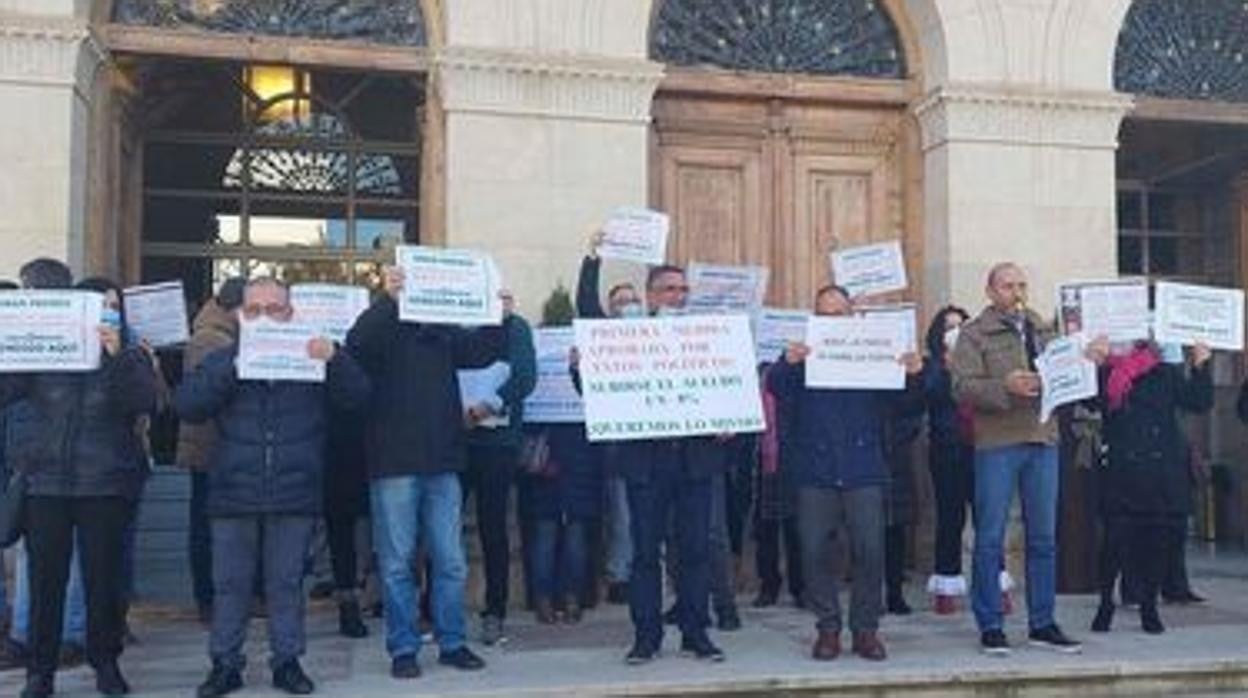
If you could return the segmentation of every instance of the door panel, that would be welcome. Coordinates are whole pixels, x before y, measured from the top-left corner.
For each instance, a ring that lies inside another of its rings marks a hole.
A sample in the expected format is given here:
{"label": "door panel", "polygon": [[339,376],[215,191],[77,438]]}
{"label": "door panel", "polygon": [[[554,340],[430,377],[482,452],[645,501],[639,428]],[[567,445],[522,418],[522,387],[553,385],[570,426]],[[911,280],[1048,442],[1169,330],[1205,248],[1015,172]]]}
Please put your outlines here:
{"label": "door panel", "polygon": [[692,261],[727,264],[765,264],[769,261],[760,253],[765,238],[762,218],[761,159],[759,153],[746,150],[682,146],[674,146],[664,150],[662,157],[662,181],[660,207],[672,216],[672,230],[669,253],[678,264],[687,264]]}

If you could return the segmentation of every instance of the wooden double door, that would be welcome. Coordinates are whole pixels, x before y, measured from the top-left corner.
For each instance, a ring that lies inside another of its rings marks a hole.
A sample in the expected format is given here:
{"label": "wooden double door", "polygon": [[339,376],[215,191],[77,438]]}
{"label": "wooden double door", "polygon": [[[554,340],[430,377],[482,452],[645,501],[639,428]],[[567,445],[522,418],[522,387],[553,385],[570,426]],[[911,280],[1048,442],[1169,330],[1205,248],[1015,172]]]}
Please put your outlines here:
{"label": "wooden double door", "polygon": [[651,204],[671,214],[673,222],[669,253],[678,263],[699,262],[760,265],[770,268],[769,304],[784,307],[810,307],[815,289],[830,281],[829,252],[874,241],[903,240],[911,286],[906,298],[920,301],[923,241],[919,229],[921,176],[917,129],[907,111],[908,91],[904,83],[865,87],[828,81],[802,85],[789,78],[725,76],[717,79],[691,72],[669,75],[655,100],[651,166]]}

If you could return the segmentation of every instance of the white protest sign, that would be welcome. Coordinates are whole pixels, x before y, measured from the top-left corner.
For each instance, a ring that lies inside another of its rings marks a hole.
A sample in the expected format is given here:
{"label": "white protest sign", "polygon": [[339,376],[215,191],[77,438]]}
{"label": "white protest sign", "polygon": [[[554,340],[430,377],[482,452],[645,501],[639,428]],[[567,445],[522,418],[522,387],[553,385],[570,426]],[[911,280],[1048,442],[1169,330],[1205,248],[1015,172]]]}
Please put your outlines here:
{"label": "white protest sign", "polygon": [[867,296],[903,290],[909,285],[900,241],[892,241],[834,251],[831,255],[831,263],[834,281],[853,297]]}
{"label": "white protest sign", "polygon": [[358,318],[369,306],[368,290],[360,287],[330,284],[295,284],[290,289],[290,301],[293,308],[295,321],[318,328],[322,335],[340,343],[344,342],[347,334]]}
{"label": "white protest sign", "polygon": [[1041,405],[1040,422],[1047,422],[1055,409],[1063,405],[1093,397],[1098,393],[1097,371],[1094,363],[1085,357],[1085,343],[1083,335],[1074,335],[1053,340],[1046,346],[1045,350],[1036,360],[1036,367],[1041,379]]}
{"label": "white protest sign", "polygon": [[826,316],[812,316],[808,321],[806,343],[811,349],[806,361],[805,379],[807,388],[871,390],[900,390],[905,387],[906,375],[900,359],[908,350],[905,329],[895,316],[878,317]]}
{"label": "white protest sign", "polygon": [[665,258],[671,219],[666,214],[648,209],[632,207],[621,207],[614,210],[603,227],[603,239],[597,250],[599,256],[605,259],[615,259],[653,265],[662,264]]}
{"label": "white protest sign", "polygon": [[255,320],[240,322],[239,348],[236,363],[237,377],[244,381],[271,381],[324,382],[326,373],[325,362],[314,360],[308,356],[308,342],[321,335],[318,327],[292,322],[279,322],[263,317]]}
{"label": "white protest sign", "polygon": [[1080,281],[1066,282],[1058,285],[1059,329],[1066,335],[1081,333],[1090,338],[1105,336],[1113,343],[1125,343],[1149,338],[1151,326],[1147,280]]}
{"label": "white protest sign", "polygon": [[396,250],[397,263],[404,273],[404,286],[400,296],[400,319],[405,322],[470,325],[499,325],[502,319],[502,305],[498,295],[501,283],[500,275],[493,261],[485,254],[473,251],[414,246],[399,246]]}
{"label": "white protest sign", "polygon": [[690,314],[743,314],[752,316],[759,310],[765,297],[769,273],[765,267],[745,266],[711,265],[695,262],[688,266],[687,275],[690,288],[685,311]]}
{"label": "white protest sign", "polygon": [[28,291],[0,291],[0,372],[78,372],[95,370],[99,365],[101,348],[99,336],[104,296],[93,292],[62,290],[32,290]]}
{"label": "white protest sign", "polygon": [[913,303],[903,303],[899,304],[871,306],[860,306],[855,308],[855,313],[862,317],[886,317],[891,318],[904,330],[906,351],[915,353],[919,351],[918,336],[918,312],[917,305]]}
{"label": "white protest sign", "polygon": [[189,340],[189,325],[183,284],[180,280],[170,282],[126,288],[122,295],[127,324],[136,337],[146,341],[154,347],[176,346]]}
{"label": "white protest sign", "polygon": [[1241,351],[1244,346],[1244,292],[1239,289],[1224,289],[1159,281],[1156,286],[1155,302],[1156,306],[1154,336],[1157,342],[1190,345],[1202,342],[1215,349]]}
{"label": "white protest sign", "polygon": [[569,368],[569,354],[575,343],[575,333],[573,327],[538,328],[534,331],[537,377],[535,388],[526,400],[524,406],[524,420],[529,423],[584,423],[584,406],[572,380]]}
{"label": "white protest sign", "polygon": [[574,324],[586,414],[586,434],[592,442],[759,432],[764,428],[763,414],[749,319],[742,315],[723,316],[685,316],[643,319],[577,320]]}
{"label": "white protest sign", "polygon": [[790,343],[804,342],[805,338],[807,322],[811,314],[807,311],[763,308],[755,320],[755,346],[756,354],[760,362],[775,362],[787,349]]}

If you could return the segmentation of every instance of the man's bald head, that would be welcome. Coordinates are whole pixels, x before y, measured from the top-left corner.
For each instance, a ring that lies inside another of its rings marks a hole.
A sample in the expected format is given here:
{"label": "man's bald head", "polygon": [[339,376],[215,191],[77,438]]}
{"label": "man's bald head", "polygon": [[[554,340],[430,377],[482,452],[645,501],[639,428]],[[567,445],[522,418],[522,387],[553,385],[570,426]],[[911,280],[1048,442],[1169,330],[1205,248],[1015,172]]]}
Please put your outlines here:
{"label": "man's bald head", "polygon": [[986,289],[987,296],[997,310],[1007,313],[1015,313],[1024,306],[1027,300],[1027,278],[1021,267],[1011,262],[1003,262],[993,266],[988,273]]}

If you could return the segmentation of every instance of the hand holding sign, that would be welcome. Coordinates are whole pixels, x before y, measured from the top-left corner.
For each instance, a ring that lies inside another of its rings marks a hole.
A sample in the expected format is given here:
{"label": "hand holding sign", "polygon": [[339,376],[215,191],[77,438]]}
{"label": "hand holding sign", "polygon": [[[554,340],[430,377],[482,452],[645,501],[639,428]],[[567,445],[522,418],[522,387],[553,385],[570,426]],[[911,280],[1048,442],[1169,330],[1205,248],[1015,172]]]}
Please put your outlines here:
{"label": "hand holding sign", "polygon": [[1041,384],[1039,375],[1033,372],[1021,370],[1015,370],[1005,376],[1005,389],[1012,395],[1025,398],[1033,398],[1039,395]]}
{"label": "hand holding sign", "polygon": [[307,345],[308,355],[311,359],[327,363],[331,361],[336,352],[336,348],[333,342],[324,337],[317,337],[309,340]]}

